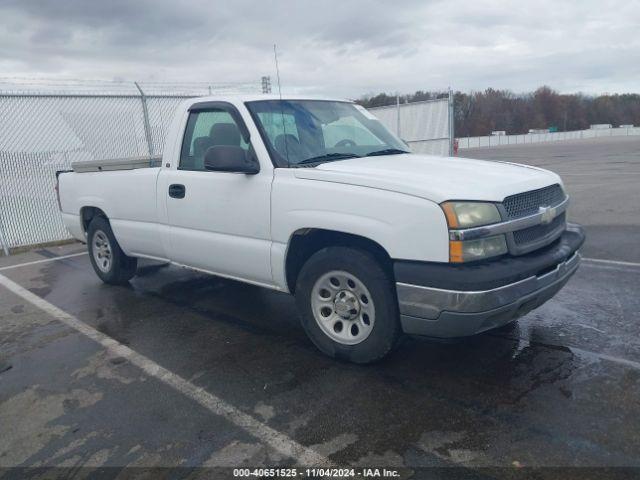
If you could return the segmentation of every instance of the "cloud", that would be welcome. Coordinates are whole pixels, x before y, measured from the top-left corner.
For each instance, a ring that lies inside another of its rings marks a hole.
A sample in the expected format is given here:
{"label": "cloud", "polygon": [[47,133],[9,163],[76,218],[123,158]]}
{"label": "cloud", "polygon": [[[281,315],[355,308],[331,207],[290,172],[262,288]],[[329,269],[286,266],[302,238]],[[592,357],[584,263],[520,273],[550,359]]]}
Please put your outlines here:
{"label": "cloud", "polygon": [[640,38],[636,32],[640,14],[638,2],[577,0],[564,2],[541,0],[534,2],[510,1],[444,1],[326,0],[320,3],[300,0],[215,2],[202,0],[181,1],[165,0],[90,2],[82,0],[3,0],[0,4],[0,70],[9,76],[52,76],[80,78],[122,78],[152,81],[257,82],[262,75],[275,76],[272,45],[277,42],[283,86],[346,96],[359,96],[365,92],[430,90],[451,87],[463,90],[493,87],[524,91],[546,83],[562,91],[608,92],[637,90],[637,79],[640,72]]}

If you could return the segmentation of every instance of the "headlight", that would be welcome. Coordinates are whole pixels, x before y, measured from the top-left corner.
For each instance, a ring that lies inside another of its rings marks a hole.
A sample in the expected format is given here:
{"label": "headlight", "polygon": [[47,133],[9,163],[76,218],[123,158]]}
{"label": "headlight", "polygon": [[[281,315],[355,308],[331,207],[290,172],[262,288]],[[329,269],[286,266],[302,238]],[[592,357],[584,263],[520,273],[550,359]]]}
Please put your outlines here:
{"label": "headlight", "polygon": [[[441,206],[445,214],[449,229],[463,229],[484,226],[501,222],[501,217],[496,205],[488,202],[452,201],[442,203]],[[453,263],[458,263],[474,261],[505,254],[508,250],[506,239],[503,234],[490,237],[463,241],[455,240],[452,236],[449,243],[449,260]]]}
{"label": "headlight", "polygon": [[454,229],[461,228],[467,228],[487,225],[500,222],[501,220],[500,214],[495,204],[483,202],[446,202],[440,205],[445,213],[449,227]]}
{"label": "headlight", "polygon": [[476,240],[460,241],[450,241],[450,262],[457,263],[479,260],[507,253],[508,249],[504,235],[499,235],[495,236]]}

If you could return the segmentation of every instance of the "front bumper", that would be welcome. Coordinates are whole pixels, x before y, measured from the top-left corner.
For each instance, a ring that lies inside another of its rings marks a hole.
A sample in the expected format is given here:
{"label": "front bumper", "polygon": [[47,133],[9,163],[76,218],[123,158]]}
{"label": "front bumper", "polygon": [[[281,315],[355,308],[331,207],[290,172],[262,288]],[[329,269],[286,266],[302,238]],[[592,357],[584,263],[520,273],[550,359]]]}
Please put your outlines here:
{"label": "front bumper", "polygon": [[554,296],[577,270],[581,257],[578,250],[584,241],[584,233],[579,226],[571,225],[558,241],[546,248],[518,257],[507,257],[474,265],[457,265],[399,262],[394,267],[402,328],[406,334],[426,335],[445,338],[471,335],[504,325],[538,307]]}

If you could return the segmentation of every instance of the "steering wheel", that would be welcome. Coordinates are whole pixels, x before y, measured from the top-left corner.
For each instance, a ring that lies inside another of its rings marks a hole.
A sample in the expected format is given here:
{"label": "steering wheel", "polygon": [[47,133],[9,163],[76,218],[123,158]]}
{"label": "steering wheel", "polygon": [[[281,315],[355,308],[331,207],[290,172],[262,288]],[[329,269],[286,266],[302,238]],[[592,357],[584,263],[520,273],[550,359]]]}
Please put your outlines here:
{"label": "steering wheel", "polygon": [[357,145],[356,144],[353,140],[349,139],[344,139],[342,140],[341,140],[335,144],[335,147],[354,147]]}

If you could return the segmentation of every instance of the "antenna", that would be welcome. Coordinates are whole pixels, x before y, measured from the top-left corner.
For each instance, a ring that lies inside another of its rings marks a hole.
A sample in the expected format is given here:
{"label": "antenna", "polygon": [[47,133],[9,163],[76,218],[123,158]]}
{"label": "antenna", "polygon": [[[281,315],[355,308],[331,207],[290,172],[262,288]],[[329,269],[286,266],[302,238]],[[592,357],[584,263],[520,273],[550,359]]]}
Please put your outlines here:
{"label": "antenna", "polygon": [[276,70],[277,76],[278,88],[280,100],[282,100],[281,84],[280,80],[280,76],[278,62],[277,52],[277,48],[276,44],[273,45],[274,51],[274,55]]}
{"label": "antenna", "polygon": [[273,46],[274,50],[274,55],[277,77],[278,88],[280,103],[281,119],[284,139],[286,158],[288,166],[289,168],[290,166],[288,151],[288,145],[286,127],[284,117],[283,107],[281,86],[279,69],[278,62],[277,51],[277,47],[275,42]]}

